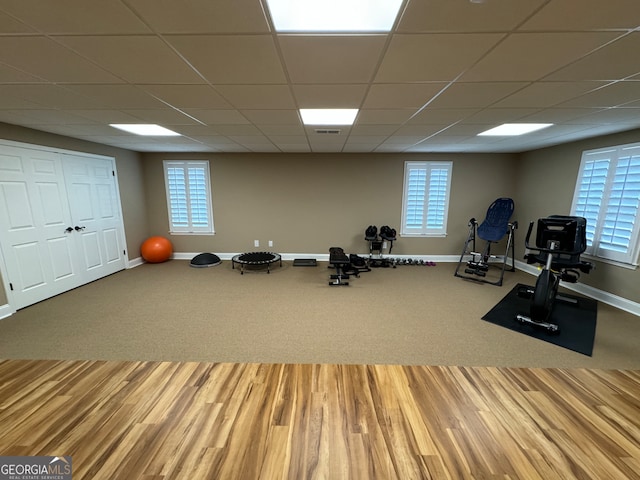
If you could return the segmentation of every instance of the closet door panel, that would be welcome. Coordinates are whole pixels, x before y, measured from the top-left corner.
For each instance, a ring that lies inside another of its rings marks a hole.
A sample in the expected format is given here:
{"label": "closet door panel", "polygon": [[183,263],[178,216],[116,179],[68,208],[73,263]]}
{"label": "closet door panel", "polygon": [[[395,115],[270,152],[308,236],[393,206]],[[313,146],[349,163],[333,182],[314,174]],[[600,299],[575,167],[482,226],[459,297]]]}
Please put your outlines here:
{"label": "closet door panel", "polygon": [[85,272],[88,276],[88,282],[121,270],[125,268],[124,238],[113,171],[113,160],[92,158],[79,155],[64,155],[65,176],[74,230],[77,226],[81,245]]}
{"label": "closet door panel", "polygon": [[45,151],[2,146],[0,156],[0,188],[2,201],[0,207],[0,239],[7,278],[3,278],[13,293],[13,305],[18,309],[79,286],[82,281],[75,253],[77,249],[76,239],[68,229],[71,220],[61,160],[57,153]]}

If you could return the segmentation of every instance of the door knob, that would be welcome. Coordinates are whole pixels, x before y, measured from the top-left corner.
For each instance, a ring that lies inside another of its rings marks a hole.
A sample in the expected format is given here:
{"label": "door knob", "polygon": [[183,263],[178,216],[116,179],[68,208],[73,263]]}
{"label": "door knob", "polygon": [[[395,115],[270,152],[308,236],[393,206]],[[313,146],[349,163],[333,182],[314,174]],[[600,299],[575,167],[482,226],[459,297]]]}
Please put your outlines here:
{"label": "door knob", "polygon": [[73,228],[72,227],[68,227],[65,229],[65,233],[69,233],[73,231]]}
{"label": "door knob", "polygon": [[77,231],[81,231],[85,229],[87,227],[83,226],[81,227],[79,226],[75,226],[75,230]]}

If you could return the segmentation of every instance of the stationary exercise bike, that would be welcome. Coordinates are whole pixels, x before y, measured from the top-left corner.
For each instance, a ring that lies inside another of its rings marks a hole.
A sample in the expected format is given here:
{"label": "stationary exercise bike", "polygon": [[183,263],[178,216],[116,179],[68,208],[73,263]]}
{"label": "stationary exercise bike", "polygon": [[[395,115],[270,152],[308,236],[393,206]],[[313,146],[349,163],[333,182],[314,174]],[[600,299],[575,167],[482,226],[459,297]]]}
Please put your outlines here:
{"label": "stationary exercise bike", "polygon": [[558,294],[560,280],[571,283],[577,283],[581,273],[589,273],[593,267],[592,263],[580,260],[580,255],[586,250],[586,219],[581,217],[553,215],[538,220],[535,247],[529,244],[534,222],[530,223],[525,241],[525,246],[530,252],[525,255],[528,264],[537,263],[544,266],[537,279],[535,287],[524,287],[517,292],[519,296],[531,299],[529,316],[521,314],[516,315],[516,321],[546,330],[550,333],[559,333],[559,325],[549,322],[556,300],[577,303],[572,299]]}

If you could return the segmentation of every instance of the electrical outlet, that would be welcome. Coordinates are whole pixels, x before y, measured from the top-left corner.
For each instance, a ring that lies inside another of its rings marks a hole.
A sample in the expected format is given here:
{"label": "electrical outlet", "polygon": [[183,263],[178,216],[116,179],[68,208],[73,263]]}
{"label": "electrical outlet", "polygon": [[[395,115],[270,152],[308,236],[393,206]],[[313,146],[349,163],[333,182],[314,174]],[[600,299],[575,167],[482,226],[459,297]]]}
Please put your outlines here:
{"label": "electrical outlet", "polygon": [[259,240],[254,240],[254,247],[259,247],[260,245],[260,244]]}
{"label": "electrical outlet", "polygon": [[271,240],[268,241],[268,246],[271,247],[273,247],[273,241]]}

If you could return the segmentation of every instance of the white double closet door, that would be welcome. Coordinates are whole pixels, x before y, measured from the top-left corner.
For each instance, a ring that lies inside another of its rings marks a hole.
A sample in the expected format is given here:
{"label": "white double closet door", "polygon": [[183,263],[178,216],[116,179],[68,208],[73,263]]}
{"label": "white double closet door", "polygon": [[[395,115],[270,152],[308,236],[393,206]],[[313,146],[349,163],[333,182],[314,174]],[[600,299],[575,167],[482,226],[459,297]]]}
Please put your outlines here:
{"label": "white double closet door", "polygon": [[115,174],[115,162],[112,158],[72,152],[50,150],[2,141],[0,145],[0,240],[3,265],[2,274],[9,302],[14,309],[19,309],[124,269],[126,253],[122,218]]}

